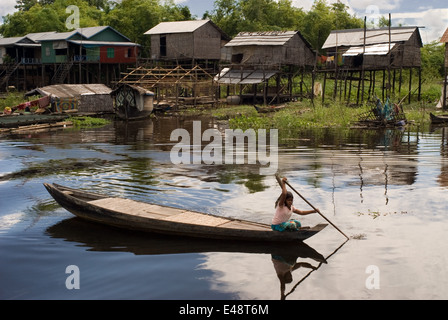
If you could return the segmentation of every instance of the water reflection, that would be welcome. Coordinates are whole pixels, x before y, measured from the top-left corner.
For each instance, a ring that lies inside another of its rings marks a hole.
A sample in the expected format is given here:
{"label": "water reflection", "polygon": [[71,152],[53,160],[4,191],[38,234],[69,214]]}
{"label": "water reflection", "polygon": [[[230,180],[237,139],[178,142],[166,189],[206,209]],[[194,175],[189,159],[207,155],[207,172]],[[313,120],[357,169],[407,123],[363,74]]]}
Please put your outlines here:
{"label": "water reflection", "polygon": [[[284,299],[294,291],[311,273],[306,274],[302,279],[295,284],[289,292],[285,292],[286,284],[291,283],[294,271],[300,268],[308,268],[313,271],[319,269],[322,264],[327,264],[328,258],[334,254],[342,245],[326,258],[304,242],[280,243],[282,244],[233,241],[207,240],[183,237],[160,235],[156,234],[123,230],[97,224],[74,217],[66,219],[46,229],[46,233],[53,238],[62,239],[69,242],[73,242],[78,246],[84,247],[86,251],[111,252],[128,252],[137,255],[158,255],[196,253],[229,253],[262,254],[264,259],[271,260],[276,274],[280,283],[280,299]],[[315,267],[308,261],[318,262]]]}
{"label": "water reflection", "polygon": [[[55,224],[69,214],[57,206],[42,186],[42,182],[54,182],[77,188],[161,204],[269,223],[279,190],[274,176],[260,176],[257,165],[199,165],[177,166],[171,164],[168,154],[175,142],[169,141],[171,130],[182,127],[190,131],[195,118],[175,117],[151,119],[137,122],[115,122],[102,128],[32,133],[4,138],[0,142],[1,171],[0,176],[0,234],[2,238],[2,256],[8,263],[2,264],[1,271],[8,280],[3,292],[16,287],[22,275],[26,274],[30,283],[40,282],[40,291],[49,293],[45,297],[59,296],[49,290],[46,270],[50,270],[56,262],[61,264],[62,276],[56,279],[59,285],[66,265],[76,262],[93,268],[104,267],[117,282],[107,296],[115,298],[140,289],[131,299],[151,292],[151,298],[189,297],[197,274],[185,270],[208,273],[202,287],[195,291],[194,298],[205,298],[219,291],[226,298],[258,299],[330,298],[396,298],[447,297],[448,280],[445,276],[448,227],[446,197],[448,182],[448,130],[436,127],[432,132],[385,130],[357,130],[333,129],[305,130],[280,142],[279,171],[296,188],[347,234],[366,234],[365,240],[349,242],[329,260],[328,255],[339,247],[340,235],[330,228],[310,239],[308,248],[284,252],[264,247],[242,247],[240,243],[225,245],[129,233],[86,224],[72,219]],[[365,291],[365,267],[371,264],[381,267],[381,291]],[[210,118],[202,118],[202,130],[212,127],[224,130],[225,124]],[[122,263],[136,271],[135,282],[120,279],[124,273]],[[162,289],[169,289],[170,295],[152,289],[157,278]],[[307,217],[306,225],[321,223],[320,217]],[[139,280],[149,275],[154,276],[148,281],[148,288],[141,287]],[[273,266],[280,261],[285,262],[280,277]],[[163,280],[157,273],[166,270],[168,265],[171,272]],[[80,292],[81,298],[97,297],[87,290]],[[103,294],[102,283],[94,293]],[[23,284],[23,292],[30,292],[28,284]],[[421,237],[422,225],[429,232]],[[32,292],[24,296],[30,298],[39,296]],[[191,266],[190,270],[184,266],[187,259]],[[173,273],[179,277],[172,281]],[[52,241],[56,238],[67,241]]]}

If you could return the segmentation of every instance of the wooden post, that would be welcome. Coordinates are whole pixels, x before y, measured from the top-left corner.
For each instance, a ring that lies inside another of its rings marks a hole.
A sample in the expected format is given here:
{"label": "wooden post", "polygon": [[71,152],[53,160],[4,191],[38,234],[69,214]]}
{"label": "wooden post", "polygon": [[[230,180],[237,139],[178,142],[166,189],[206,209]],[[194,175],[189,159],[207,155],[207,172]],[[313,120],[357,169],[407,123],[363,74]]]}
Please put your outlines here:
{"label": "wooden post", "polygon": [[376,82],[376,70],[374,70],[373,73],[373,77],[372,90],[373,94],[375,94]]}
{"label": "wooden post", "polygon": [[389,49],[388,53],[389,57],[388,70],[388,76],[387,93],[387,97],[390,98],[391,82],[391,15],[389,12]]}
{"label": "wooden post", "polygon": [[360,92],[362,88],[361,81],[362,83],[362,72],[358,72],[359,76],[358,84],[357,99],[357,103],[355,104],[359,105],[360,96]]}
{"label": "wooden post", "polygon": [[351,97],[352,86],[353,72],[352,70],[350,73],[349,85],[349,89],[348,96],[347,105],[349,105]]}
{"label": "wooden post", "polygon": [[366,21],[367,17],[365,15],[364,24],[364,31],[363,48],[363,56],[362,67],[361,84],[362,89],[361,104],[364,100],[364,70],[365,66],[364,65],[365,59],[365,55],[366,37]]}
{"label": "wooden post", "polygon": [[[325,95],[326,81],[327,75],[327,71],[324,71],[324,80],[322,90],[322,104],[324,103]],[[314,92],[314,87],[313,90]]]}
{"label": "wooden post", "polygon": [[419,85],[418,90],[418,101],[421,101],[421,91],[422,81],[421,66],[420,68],[419,66],[418,71],[419,82],[418,87]]}
{"label": "wooden post", "polygon": [[302,68],[301,76],[300,89],[300,101],[303,101],[303,86],[304,74],[305,70],[306,69]]}
{"label": "wooden post", "polygon": [[276,92],[277,96],[276,97],[277,103],[280,103],[280,84],[281,78],[281,74],[280,71],[277,75],[276,80]]}
{"label": "wooden post", "polygon": [[[447,69],[446,63],[445,66],[444,71],[445,69],[444,75],[444,79],[443,84],[444,82],[443,95],[443,100],[442,104],[443,110],[446,110],[448,107],[447,102],[446,104],[447,96],[447,84],[448,86],[447,75],[448,77],[447,71],[448,67]],[[448,49],[448,43],[447,45],[447,51]]]}
{"label": "wooden post", "polygon": [[408,101],[409,105],[411,103],[411,99],[412,93],[411,94],[412,86],[412,68],[410,68],[409,71],[410,72],[409,75],[409,94]]}
{"label": "wooden post", "polygon": [[315,76],[315,67],[312,71],[312,75],[311,92],[311,100],[313,107],[314,105],[314,92]]}

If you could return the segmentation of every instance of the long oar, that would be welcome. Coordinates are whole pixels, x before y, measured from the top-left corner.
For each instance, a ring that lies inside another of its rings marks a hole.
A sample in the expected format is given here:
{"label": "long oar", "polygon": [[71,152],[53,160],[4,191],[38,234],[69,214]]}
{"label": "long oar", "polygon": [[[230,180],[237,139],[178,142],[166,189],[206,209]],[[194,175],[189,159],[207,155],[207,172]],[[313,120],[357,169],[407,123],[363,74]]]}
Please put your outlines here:
{"label": "long oar", "polygon": [[[286,181],[284,182],[296,193],[312,208],[318,213],[328,222],[343,235],[349,240],[349,237],[346,235],[335,225],[327,218],[317,209],[306,199],[296,190]],[[281,181],[279,177],[276,174],[276,178],[280,185],[281,185]]]}

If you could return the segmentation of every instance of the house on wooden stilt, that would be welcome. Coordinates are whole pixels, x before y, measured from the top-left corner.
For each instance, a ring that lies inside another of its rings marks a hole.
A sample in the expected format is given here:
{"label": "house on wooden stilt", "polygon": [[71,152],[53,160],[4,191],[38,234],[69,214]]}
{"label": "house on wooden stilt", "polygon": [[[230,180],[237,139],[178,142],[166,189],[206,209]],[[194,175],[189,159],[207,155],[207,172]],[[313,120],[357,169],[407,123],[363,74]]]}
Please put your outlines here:
{"label": "house on wooden stilt", "polygon": [[[290,101],[298,96],[303,96],[303,74],[314,66],[315,56],[311,46],[299,31],[270,31],[266,32],[242,32],[224,46],[222,61],[227,63],[214,78],[218,83],[227,87],[227,101],[233,103],[258,103],[269,104]],[[300,92],[294,90],[294,79],[301,75]]]}
{"label": "house on wooden stilt", "polygon": [[[335,81],[333,98],[340,97],[350,101],[352,88],[352,82],[358,82],[357,103],[362,102],[370,97],[375,93],[375,89],[380,89],[383,100],[394,93],[405,95],[409,92],[408,101],[410,102],[413,95],[412,84],[415,70],[418,77],[418,100],[420,100],[421,88],[421,55],[420,50],[423,46],[419,27],[385,27],[374,29],[363,29],[335,30],[330,33],[322,48],[326,53],[322,60],[320,72],[324,74],[324,89],[326,80],[331,79]],[[404,69],[407,73],[409,81],[409,91],[402,93]],[[325,90],[321,99],[325,100]]]}

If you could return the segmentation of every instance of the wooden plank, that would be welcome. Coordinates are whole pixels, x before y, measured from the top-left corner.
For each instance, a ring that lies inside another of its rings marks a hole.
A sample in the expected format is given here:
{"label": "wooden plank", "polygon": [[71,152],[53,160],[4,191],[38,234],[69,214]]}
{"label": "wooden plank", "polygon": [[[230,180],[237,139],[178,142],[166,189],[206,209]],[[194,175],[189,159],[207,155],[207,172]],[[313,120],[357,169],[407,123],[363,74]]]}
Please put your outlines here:
{"label": "wooden plank", "polygon": [[224,224],[229,223],[230,220],[223,218],[209,215],[190,211],[186,211],[176,215],[172,215],[162,220],[167,221],[181,223],[185,223],[206,226],[215,227],[220,226]]}
{"label": "wooden plank", "polygon": [[242,229],[258,231],[272,231],[271,227],[267,225],[260,224],[254,223],[247,223],[243,221],[234,220],[222,226],[223,227],[233,229]]}
{"label": "wooden plank", "polygon": [[115,198],[105,198],[103,199],[89,201],[89,203],[103,208],[132,215],[148,217],[153,218],[163,218],[172,215],[178,214],[186,210],[164,207],[152,204],[143,203],[129,199]]}

